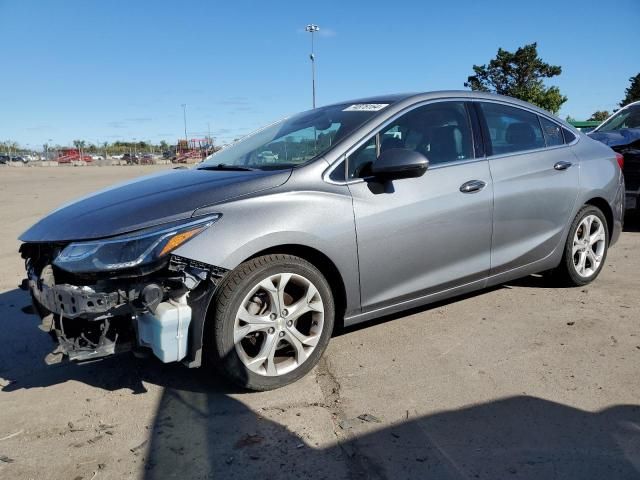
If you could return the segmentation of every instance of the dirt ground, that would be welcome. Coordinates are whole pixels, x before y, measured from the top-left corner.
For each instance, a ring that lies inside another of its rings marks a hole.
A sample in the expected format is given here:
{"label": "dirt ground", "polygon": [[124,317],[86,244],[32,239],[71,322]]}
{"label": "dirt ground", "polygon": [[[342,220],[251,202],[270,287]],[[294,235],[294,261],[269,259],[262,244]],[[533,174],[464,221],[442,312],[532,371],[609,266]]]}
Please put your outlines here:
{"label": "dirt ground", "polygon": [[626,232],[609,254],[603,274],[587,288],[552,289],[536,276],[341,332],[333,338],[320,365],[301,381],[280,390],[258,394],[239,391],[211,372],[123,356],[80,366],[71,364],[45,365],[42,358],[54,348],[48,336],[37,328],[38,318],[28,313],[29,297],[17,287],[24,274],[16,236],[46,213],[66,201],[113,183],[165,167],[0,168],[0,218],[3,226],[0,251],[0,479],[310,478],[559,479],[640,479],[640,229],[637,222],[627,222]]}

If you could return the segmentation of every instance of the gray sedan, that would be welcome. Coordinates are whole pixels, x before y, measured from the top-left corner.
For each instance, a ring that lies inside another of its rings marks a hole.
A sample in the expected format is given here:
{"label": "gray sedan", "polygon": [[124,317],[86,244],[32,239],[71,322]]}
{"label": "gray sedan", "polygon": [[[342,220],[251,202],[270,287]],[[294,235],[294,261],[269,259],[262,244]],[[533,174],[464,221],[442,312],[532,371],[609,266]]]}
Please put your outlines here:
{"label": "gray sedan", "polygon": [[301,378],[318,362],[336,326],[354,324],[543,271],[553,282],[580,287],[594,280],[604,266],[607,250],[620,236],[624,206],[624,180],[615,152],[547,112],[515,99],[487,94],[455,91],[378,97],[344,102],[308,111],[277,122],[210,156],[194,168],[159,173],[102,191],[52,212],[20,236],[33,303],[49,329],[56,334],[59,349],[72,360],[86,361],[130,349],[152,353],[166,363],[180,361],[190,367],[212,365],[241,386],[257,390],[277,388]]}

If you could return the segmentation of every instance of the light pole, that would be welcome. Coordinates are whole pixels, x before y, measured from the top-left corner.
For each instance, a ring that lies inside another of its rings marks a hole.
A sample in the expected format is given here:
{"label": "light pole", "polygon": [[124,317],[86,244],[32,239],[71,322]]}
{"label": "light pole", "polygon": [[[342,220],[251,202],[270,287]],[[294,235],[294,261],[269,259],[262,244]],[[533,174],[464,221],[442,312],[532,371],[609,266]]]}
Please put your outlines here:
{"label": "light pole", "polygon": [[182,104],[183,111],[184,129],[185,138],[186,144],[187,149],[189,148],[188,144],[187,127],[186,112],[186,108],[187,104]]}
{"label": "light pole", "polygon": [[312,71],[312,105],[315,110],[316,104],[315,79],[315,66],[314,43],[314,34],[320,30],[319,26],[314,24],[308,24],[305,29],[305,31],[311,33],[311,52],[310,56]]}

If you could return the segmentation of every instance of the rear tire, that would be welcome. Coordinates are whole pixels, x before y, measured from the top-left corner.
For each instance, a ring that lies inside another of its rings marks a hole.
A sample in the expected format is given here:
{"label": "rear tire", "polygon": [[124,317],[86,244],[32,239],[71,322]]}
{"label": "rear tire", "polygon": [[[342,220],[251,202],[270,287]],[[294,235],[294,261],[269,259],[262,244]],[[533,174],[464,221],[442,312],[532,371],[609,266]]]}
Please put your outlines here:
{"label": "rear tire", "polygon": [[316,365],[327,346],[333,329],[335,312],[334,300],[328,282],[316,267],[302,258],[281,254],[274,254],[254,258],[243,263],[227,276],[217,293],[215,301],[215,315],[213,319],[212,360],[219,370],[234,383],[250,390],[264,391],[282,387],[303,377]]}
{"label": "rear tire", "polygon": [[554,280],[561,286],[581,286],[591,283],[600,273],[605,263],[609,242],[609,233],[606,218],[600,209],[592,205],[585,205],[578,213],[571,225],[566,242],[562,260],[560,264],[553,273]]}

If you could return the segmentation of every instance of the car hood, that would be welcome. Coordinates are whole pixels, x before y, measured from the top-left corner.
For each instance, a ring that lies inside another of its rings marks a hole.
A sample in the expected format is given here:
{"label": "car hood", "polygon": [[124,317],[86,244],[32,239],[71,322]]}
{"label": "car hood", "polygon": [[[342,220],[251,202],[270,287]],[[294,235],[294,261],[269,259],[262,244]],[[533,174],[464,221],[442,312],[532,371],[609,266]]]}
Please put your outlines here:
{"label": "car hood", "polygon": [[613,131],[605,132],[594,131],[587,134],[591,139],[597,140],[611,147],[621,146],[630,144],[640,140],[640,128],[627,128]]}
{"label": "car hood", "polygon": [[290,176],[292,170],[266,171],[231,171],[184,169],[176,169],[143,177],[102,190],[60,207],[34,225],[19,237],[23,242],[58,242],[104,238],[191,217],[196,209],[282,185]]}

